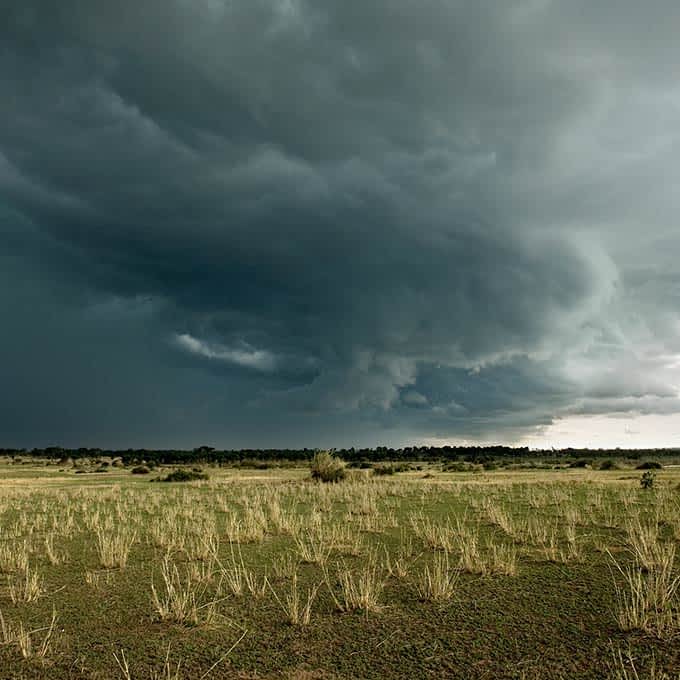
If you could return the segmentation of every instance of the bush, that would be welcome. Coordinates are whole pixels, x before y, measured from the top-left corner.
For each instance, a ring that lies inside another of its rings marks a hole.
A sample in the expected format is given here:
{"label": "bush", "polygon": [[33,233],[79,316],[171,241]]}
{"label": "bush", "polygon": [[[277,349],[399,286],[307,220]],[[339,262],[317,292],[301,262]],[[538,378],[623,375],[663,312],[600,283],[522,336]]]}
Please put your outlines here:
{"label": "bush", "polygon": [[359,461],[353,461],[348,463],[347,467],[350,468],[363,470],[366,469],[373,469],[374,465],[370,461],[366,460],[361,460]]}
{"label": "bush", "polygon": [[662,469],[662,464],[656,461],[646,461],[636,466],[636,470],[653,470]]}
{"label": "bush", "polygon": [[139,465],[131,469],[131,474],[137,474],[135,475],[144,474],[149,474],[150,470],[147,466],[143,465]]}
{"label": "bush", "polygon": [[651,489],[654,487],[655,479],[656,478],[655,473],[651,470],[647,470],[642,476],[640,480],[640,485],[642,489]]}
{"label": "bush", "polygon": [[374,475],[380,475],[378,476],[389,475],[395,475],[395,468],[391,465],[374,465],[372,469]]}
{"label": "bush", "polygon": [[442,465],[442,472],[467,472],[473,469],[471,463],[461,462],[453,462]]}
{"label": "bush", "polygon": [[326,451],[322,451],[316,453],[311,462],[311,474],[312,478],[324,482],[337,482],[345,478],[346,474],[345,466],[345,462]]}
{"label": "bush", "polygon": [[186,482],[204,480],[209,479],[209,476],[205,473],[196,469],[193,470],[177,469],[166,476],[158,479],[158,481],[165,482]]}
{"label": "bush", "polygon": [[374,475],[392,475],[396,473],[403,472],[407,472],[411,470],[411,466],[406,463],[392,463],[390,464],[377,464],[372,467]]}
{"label": "bush", "polygon": [[614,460],[610,459],[605,459],[607,460],[602,461],[599,466],[599,470],[618,470],[619,467]]}

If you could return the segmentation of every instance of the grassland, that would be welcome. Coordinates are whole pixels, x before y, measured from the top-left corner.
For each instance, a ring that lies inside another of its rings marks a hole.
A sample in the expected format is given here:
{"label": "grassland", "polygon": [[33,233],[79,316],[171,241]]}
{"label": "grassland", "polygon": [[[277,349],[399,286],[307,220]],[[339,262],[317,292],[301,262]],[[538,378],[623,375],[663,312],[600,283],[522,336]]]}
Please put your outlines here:
{"label": "grassland", "polygon": [[640,488],[640,472],[586,470],[443,473],[436,468],[378,477],[358,470],[337,485],[311,482],[306,468],[249,472],[207,468],[210,480],[186,483],[149,483],[159,472],[136,475],[124,468],[86,475],[55,465],[10,465],[0,466],[0,678],[175,678],[288,678],[292,679],[379,678],[680,678],[680,615],[677,546],[680,539],[680,470],[661,470],[651,491]]}

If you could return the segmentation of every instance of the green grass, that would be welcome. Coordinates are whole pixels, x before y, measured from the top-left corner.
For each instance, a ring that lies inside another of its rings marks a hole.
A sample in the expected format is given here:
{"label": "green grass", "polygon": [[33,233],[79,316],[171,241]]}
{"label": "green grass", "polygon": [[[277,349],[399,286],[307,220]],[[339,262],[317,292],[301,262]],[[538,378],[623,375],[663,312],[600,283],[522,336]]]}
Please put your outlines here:
{"label": "green grass", "polygon": [[[617,592],[626,584],[613,559],[624,569],[638,569],[626,527],[636,518],[653,529],[653,539],[665,547],[680,541],[680,471],[659,471],[655,491],[640,490],[640,472],[587,470],[441,473],[438,467],[378,477],[352,470],[344,482],[328,485],[308,481],[309,469],[235,470],[208,468],[209,482],[150,484],[150,479],[169,474],[171,467],[140,476],[118,467],[92,475],[56,466],[0,465],[0,608],[7,628],[32,632],[33,653],[25,659],[16,640],[0,641],[0,678],[123,678],[121,649],[133,678],[171,677],[200,678],[590,678],[625,677],[617,664],[633,662],[639,678],[676,678],[680,672],[678,600],[670,603],[670,633],[656,634],[657,628],[622,630],[617,621]],[[325,559],[299,560],[294,585],[303,601],[315,591],[308,625],[292,623],[284,605],[294,586],[290,570],[275,568],[283,560],[298,562],[296,536],[306,545],[314,544]],[[39,575],[41,595],[34,601],[13,603],[10,590],[25,574],[5,556],[12,551],[27,555],[30,573]],[[190,613],[187,617],[161,616],[154,603],[152,583],[158,595],[168,595],[163,575],[164,562]],[[97,543],[121,535],[133,542],[123,568],[103,568]],[[344,607],[343,583],[359,584],[367,573],[368,588],[377,586],[377,607]],[[423,578],[444,565],[451,571],[452,590],[439,599],[423,596]],[[474,540],[477,550],[471,568],[463,568],[460,556]],[[42,657],[39,652],[54,612],[58,618]],[[515,568],[506,576],[498,562],[516,554]],[[243,592],[236,596],[228,584],[241,578]]]}

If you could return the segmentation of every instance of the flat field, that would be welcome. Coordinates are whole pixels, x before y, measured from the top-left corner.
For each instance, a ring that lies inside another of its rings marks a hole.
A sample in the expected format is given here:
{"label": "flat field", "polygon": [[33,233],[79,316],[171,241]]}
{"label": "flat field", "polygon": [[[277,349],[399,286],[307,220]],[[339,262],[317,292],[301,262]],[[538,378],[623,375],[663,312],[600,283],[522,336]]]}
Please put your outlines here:
{"label": "flat field", "polygon": [[443,473],[435,469],[373,477],[359,470],[337,485],[311,482],[308,469],[249,471],[207,468],[210,480],[186,483],[149,483],[158,473],[135,475],[125,468],[83,475],[57,466],[3,465],[0,472],[0,678],[180,679],[223,678],[353,679],[358,678],[655,678],[680,678],[680,615],[677,546],[680,539],[680,470],[659,470],[653,489],[640,488],[641,472],[573,470],[526,472]]}

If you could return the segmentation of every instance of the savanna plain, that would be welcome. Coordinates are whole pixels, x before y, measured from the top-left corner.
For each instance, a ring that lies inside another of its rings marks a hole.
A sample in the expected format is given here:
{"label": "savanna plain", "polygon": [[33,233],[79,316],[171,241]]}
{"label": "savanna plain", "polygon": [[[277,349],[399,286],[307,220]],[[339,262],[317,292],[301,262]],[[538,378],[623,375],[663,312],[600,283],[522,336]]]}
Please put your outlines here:
{"label": "savanna plain", "polygon": [[240,679],[469,678],[606,678],[628,680],[680,678],[680,578],[677,549],[680,539],[680,469],[659,469],[646,489],[641,484],[642,472],[631,469],[595,470],[584,469],[446,472],[437,464],[388,475],[353,469],[337,484],[312,480],[309,467],[256,470],[205,468],[208,480],[152,483],[163,471],[135,474],[123,467],[96,474],[79,474],[71,467],[33,462],[17,465],[8,459],[0,465],[0,678]]}

